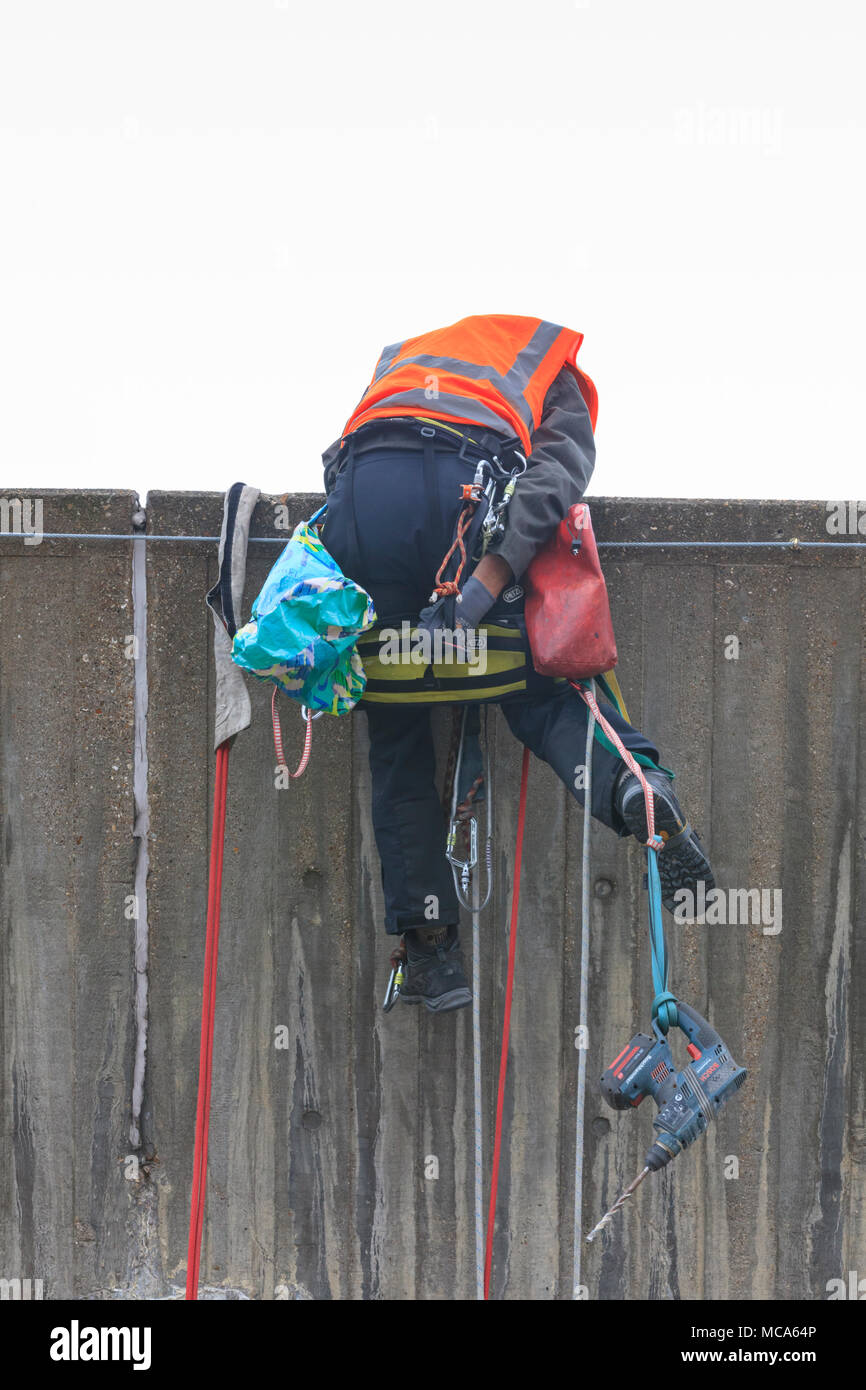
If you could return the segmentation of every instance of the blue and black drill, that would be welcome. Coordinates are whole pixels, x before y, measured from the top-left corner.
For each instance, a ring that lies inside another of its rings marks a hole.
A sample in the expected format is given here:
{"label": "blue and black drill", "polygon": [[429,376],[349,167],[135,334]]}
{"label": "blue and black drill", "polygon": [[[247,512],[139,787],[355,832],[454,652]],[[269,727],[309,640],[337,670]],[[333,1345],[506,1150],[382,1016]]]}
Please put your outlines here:
{"label": "blue and black drill", "polygon": [[658,1135],[647,1153],[643,1170],[588,1235],[589,1242],[603,1229],[649,1173],[662,1168],[705,1131],[722,1106],[742,1085],[748,1072],[735,1062],[721,1037],[698,1012],[677,1000],[677,1025],[687,1037],[690,1062],[677,1074],[668,1039],[657,1021],[653,1022],[654,1039],[642,1033],[635,1035],[601,1077],[601,1095],[616,1110],[626,1110],[637,1106],[650,1094],[660,1108],[652,1123]]}

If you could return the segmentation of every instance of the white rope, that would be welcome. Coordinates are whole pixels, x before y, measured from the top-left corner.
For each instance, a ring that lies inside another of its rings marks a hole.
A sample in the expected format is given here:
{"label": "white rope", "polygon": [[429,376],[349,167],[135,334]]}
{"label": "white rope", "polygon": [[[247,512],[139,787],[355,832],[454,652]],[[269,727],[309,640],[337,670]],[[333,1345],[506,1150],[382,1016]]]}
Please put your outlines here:
{"label": "white rope", "polygon": [[[474,1215],[476,1299],[484,1302],[485,1238],[483,1188],[482,1042],[481,1019],[480,913],[490,900],[492,889],[492,845],[493,823],[492,781],[487,713],[486,707],[483,713],[484,790],[487,804],[487,831],[484,855],[487,882],[485,897],[481,900],[480,859],[471,867],[471,897],[469,902],[464,900],[456,865],[449,854],[457,899],[462,906],[472,911],[472,1035],[474,1134]],[[467,704],[462,713],[460,740],[455,764],[451,804],[451,827],[456,823],[460,779],[469,709]]]}
{"label": "white rope", "polygon": [[473,1094],[474,1110],[474,1215],[475,1237],[476,1300],[484,1301],[484,1257],[483,1172],[482,1090],[481,1081],[480,949],[480,866],[476,866],[473,876],[472,891],[473,910],[472,915],[473,964],[472,981]]}
{"label": "white rope", "polygon": [[472,893],[473,974],[472,981],[473,996],[472,1011],[473,1055],[475,1255],[476,1277],[476,1300],[484,1301],[485,1236],[483,1190],[483,1143],[481,997],[481,979],[480,912],[490,899],[492,886],[493,795],[488,711],[485,706],[482,715],[483,725],[482,736],[484,755],[484,790],[487,801],[487,832],[484,856],[486,868],[487,890],[483,905],[480,896],[480,863],[476,864],[473,874]]}
{"label": "white rope", "polygon": [[[575,1140],[573,1262],[573,1301],[581,1297],[582,1219],[582,1195],[586,1074],[588,1045],[588,994],[590,915],[590,850],[592,759],[595,715],[587,708],[587,734],[586,738],[581,887],[581,941],[579,997],[579,1023],[587,1032],[580,1040],[586,1044],[579,1049],[576,1107]],[[595,694],[595,681],[587,682],[593,695]]]}

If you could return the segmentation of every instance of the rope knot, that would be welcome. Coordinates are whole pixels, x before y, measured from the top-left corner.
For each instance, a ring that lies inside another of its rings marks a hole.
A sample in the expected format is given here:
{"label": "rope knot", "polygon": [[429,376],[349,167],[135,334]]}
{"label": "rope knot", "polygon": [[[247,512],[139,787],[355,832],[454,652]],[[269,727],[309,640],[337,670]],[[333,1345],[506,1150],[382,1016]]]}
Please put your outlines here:
{"label": "rope knot", "polygon": [[657,852],[662,850],[664,847],[664,841],[660,835],[654,833],[646,842],[646,847]]}
{"label": "rope knot", "polygon": [[656,994],[652,1006],[652,1019],[657,1019],[663,1032],[667,1033],[670,1027],[677,1026],[678,1022],[677,997],[666,989]]}

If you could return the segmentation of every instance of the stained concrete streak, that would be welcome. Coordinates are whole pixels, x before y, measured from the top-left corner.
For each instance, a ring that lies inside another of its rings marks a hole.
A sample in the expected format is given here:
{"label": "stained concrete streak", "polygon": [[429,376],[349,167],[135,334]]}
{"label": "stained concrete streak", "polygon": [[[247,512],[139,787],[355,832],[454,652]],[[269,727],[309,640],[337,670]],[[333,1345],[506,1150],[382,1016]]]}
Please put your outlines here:
{"label": "stained concrete streak", "polygon": [[[135,911],[134,948],[135,992],[134,1008],[135,1024],[135,1053],[132,1086],[130,1140],[133,1150],[141,1147],[141,1120],[146,1068],[148,1013],[148,953],[149,945],[147,895],[150,817],[148,793],[148,780],[147,587],[146,542],[143,535],[132,543],[133,656],[134,664],[134,751],[133,784],[135,822],[132,833],[137,843],[134,886]],[[133,515],[133,525],[143,531],[146,519],[145,512],[139,509]]]}

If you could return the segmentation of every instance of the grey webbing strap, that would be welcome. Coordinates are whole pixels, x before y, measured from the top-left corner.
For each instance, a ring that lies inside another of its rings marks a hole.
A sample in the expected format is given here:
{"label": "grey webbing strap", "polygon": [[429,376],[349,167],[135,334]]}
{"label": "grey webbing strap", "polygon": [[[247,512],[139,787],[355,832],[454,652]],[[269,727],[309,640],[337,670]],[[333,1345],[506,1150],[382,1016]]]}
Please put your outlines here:
{"label": "grey webbing strap", "polygon": [[240,616],[246,572],[247,551],[252,514],[260,495],[259,489],[237,482],[226,493],[219,551],[219,573],[217,581],[205,598],[214,618],[214,655],[216,674],[214,748],[249,726],[251,719],[251,704],[242,672],[231,659],[232,641]]}

